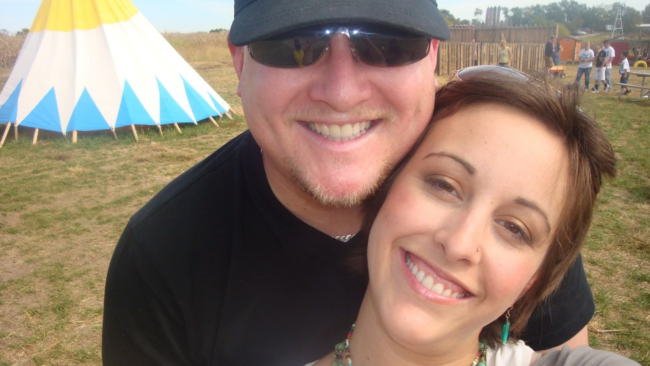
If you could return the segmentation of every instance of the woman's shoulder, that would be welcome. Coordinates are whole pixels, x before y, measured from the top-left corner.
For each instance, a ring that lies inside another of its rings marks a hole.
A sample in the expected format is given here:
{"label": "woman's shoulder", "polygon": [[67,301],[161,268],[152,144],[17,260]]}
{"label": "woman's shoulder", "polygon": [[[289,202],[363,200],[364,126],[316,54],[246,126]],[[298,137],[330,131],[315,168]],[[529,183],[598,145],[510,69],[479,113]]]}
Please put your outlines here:
{"label": "woman's shoulder", "polygon": [[623,356],[611,352],[596,350],[586,346],[582,346],[572,350],[567,345],[561,350],[555,350],[547,353],[536,362],[533,366],[582,366],[587,365],[610,366],[640,366],[638,363]]}
{"label": "woman's shoulder", "polygon": [[486,366],[502,366],[506,365],[511,366],[530,366],[532,355],[535,353],[533,349],[527,346],[523,341],[520,340],[516,342],[509,342],[500,346],[496,349],[488,348],[486,359]]}

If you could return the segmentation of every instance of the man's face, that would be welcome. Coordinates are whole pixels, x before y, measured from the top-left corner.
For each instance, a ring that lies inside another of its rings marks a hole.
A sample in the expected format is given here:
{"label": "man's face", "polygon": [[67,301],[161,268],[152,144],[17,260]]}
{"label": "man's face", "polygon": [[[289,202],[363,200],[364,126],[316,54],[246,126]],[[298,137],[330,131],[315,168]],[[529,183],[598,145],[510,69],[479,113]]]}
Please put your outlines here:
{"label": "man's face", "polygon": [[340,33],[330,40],[329,49],[318,62],[305,68],[284,69],[265,66],[252,59],[244,46],[233,49],[233,60],[240,79],[238,90],[250,130],[263,151],[263,157],[267,176],[273,184],[290,184],[289,190],[305,191],[325,205],[355,206],[378,186],[391,168],[404,156],[419,136],[431,118],[437,85],[434,74],[438,41],[432,41],[431,53],[421,61],[409,65],[393,67],[370,66],[356,59],[351,52],[349,39]]}

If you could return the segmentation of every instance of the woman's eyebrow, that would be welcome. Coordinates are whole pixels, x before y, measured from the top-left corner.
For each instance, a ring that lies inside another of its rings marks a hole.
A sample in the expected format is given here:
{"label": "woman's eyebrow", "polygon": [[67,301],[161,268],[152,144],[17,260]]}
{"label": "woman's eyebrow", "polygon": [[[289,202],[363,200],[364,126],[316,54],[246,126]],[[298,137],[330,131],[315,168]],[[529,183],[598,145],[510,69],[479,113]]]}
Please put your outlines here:
{"label": "woman's eyebrow", "polygon": [[427,154],[423,159],[423,160],[433,156],[440,157],[445,157],[450,158],[462,165],[469,174],[472,175],[476,172],[476,170],[470,163],[463,159],[453,154],[442,152],[434,152]]}
{"label": "woman's eyebrow", "polygon": [[534,210],[543,216],[545,220],[547,228],[547,232],[549,233],[551,232],[551,228],[549,223],[547,214],[536,204],[533,202],[520,197],[515,200],[515,203],[532,209]]}

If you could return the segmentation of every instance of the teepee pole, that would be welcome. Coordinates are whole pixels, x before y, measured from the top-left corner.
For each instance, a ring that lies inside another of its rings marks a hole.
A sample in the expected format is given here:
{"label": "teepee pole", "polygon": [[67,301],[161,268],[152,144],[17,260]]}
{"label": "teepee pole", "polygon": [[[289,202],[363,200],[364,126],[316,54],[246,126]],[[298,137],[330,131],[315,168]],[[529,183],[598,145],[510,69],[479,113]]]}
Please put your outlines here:
{"label": "teepee pole", "polygon": [[113,128],[112,130],[111,130],[114,137],[116,141],[119,141],[115,131]]}
{"label": "teepee pole", "polygon": [[214,120],[212,116],[209,116],[209,120],[216,126],[214,127],[220,128],[220,127],[216,121]]}
{"label": "teepee pole", "polygon": [[17,122],[15,122],[14,125],[14,134],[15,140],[17,143],[18,139],[18,129]]}
{"label": "teepee pole", "polygon": [[229,111],[225,113],[226,117],[230,119],[231,120],[233,120],[233,118],[231,114],[230,115],[230,111]]}
{"label": "teepee pole", "polygon": [[72,133],[72,143],[75,144],[77,143],[77,130],[73,130]]}
{"label": "teepee pole", "polygon": [[162,130],[161,125],[157,125],[159,132],[161,137],[164,137],[163,134]]}
{"label": "teepee pole", "polygon": [[11,123],[9,122],[7,122],[4,132],[0,141],[0,148],[2,147],[5,141],[8,134],[9,130],[11,126]]}
{"label": "teepee pole", "polygon": [[32,144],[35,145],[37,143],[39,130],[37,127],[34,132],[33,139],[33,140]]}
{"label": "teepee pole", "polygon": [[132,124],[131,123],[131,128],[136,142],[140,142],[139,141],[136,129],[134,125]]}
{"label": "teepee pole", "polygon": [[178,124],[176,123],[173,124],[176,129],[180,135],[181,133],[182,135],[182,132]]}

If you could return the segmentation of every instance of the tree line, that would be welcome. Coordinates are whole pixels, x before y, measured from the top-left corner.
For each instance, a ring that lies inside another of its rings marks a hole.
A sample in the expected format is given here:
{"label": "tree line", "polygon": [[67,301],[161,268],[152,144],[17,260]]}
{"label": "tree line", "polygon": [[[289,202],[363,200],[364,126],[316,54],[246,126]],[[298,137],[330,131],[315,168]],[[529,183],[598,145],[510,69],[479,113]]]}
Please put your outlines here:
{"label": "tree line", "polygon": [[[563,0],[559,2],[555,2],[545,5],[537,5],[511,8],[501,7],[500,19],[505,21],[513,26],[544,26],[563,25],[572,33],[582,29],[589,29],[595,32],[606,30],[606,25],[614,25],[617,9],[623,7],[622,3],[614,3],[611,10],[598,6],[590,6],[573,1]],[[642,23],[650,23],[650,3],[641,11],[629,6],[625,7],[625,13],[622,17],[623,25],[625,33],[630,33],[638,30],[638,25]],[[448,10],[442,9],[441,13],[449,25],[473,25],[481,22],[480,18],[483,13],[482,9],[477,8],[474,13],[475,18],[471,20],[455,18]]]}

